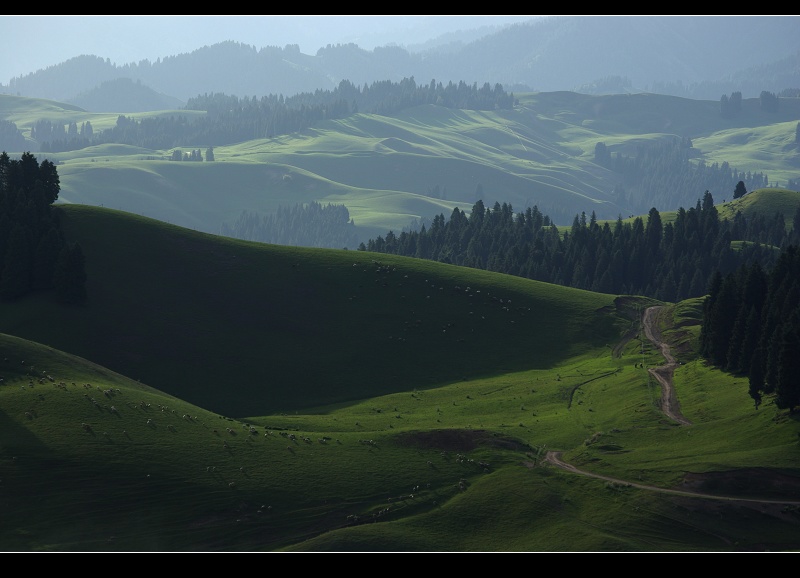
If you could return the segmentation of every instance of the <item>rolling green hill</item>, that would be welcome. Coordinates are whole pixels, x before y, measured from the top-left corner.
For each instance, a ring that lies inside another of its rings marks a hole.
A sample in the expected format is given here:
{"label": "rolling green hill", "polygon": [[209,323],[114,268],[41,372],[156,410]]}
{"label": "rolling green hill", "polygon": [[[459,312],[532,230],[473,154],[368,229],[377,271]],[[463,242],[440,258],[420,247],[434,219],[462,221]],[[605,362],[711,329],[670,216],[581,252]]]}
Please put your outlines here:
{"label": "rolling green hill", "polygon": [[757,215],[772,219],[778,213],[783,214],[787,231],[793,228],[793,220],[800,206],[800,194],[796,191],[777,188],[773,189],[769,188],[751,192],[742,197],[721,204],[718,209],[720,218],[732,220],[738,211],[746,217],[751,218]]}
{"label": "rolling green hill", "polygon": [[[60,202],[109,207],[216,234],[224,223],[231,224],[245,211],[271,214],[279,208],[313,201],[345,205],[364,240],[408,227],[413,221],[451,213],[455,207],[468,211],[480,197],[486,205],[508,202],[517,210],[535,205],[558,224],[568,226],[575,215],[585,212],[605,221],[646,212],[653,204],[646,198],[627,200],[614,192],[621,180],[618,174],[594,162],[595,147],[599,141],[615,152],[635,156],[638,145],[682,137],[693,140],[694,162],[727,163],[736,170],[762,174],[783,185],[797,176],[798,154],[795,136],[800,114],[800,99],[782,98],[779,113],[761,112],[758,99],[744,99],[741,114],[731,120],[719,117],[719,103],[650,94],[593,96],[567,92],[519,94],[514,111],[476,112],[424,105],[390,116],[359,114],[340,120],[327,121],[300,133],[214,147],[215,163],[168,162],[172,151],[108,145],[46,156],[57,162],[61,183]],[[113,126],[118,115],[85,112],[47,101],[0,95],[0,113],[27,134],[39,118],[80,123],[89,120],[96,131]],[[691,206],[705,192],[676,189],[671,206],[656,206],[661,212]],[[160,115],[193,117],[204,113],[196,111],[164,111],[131,115],[137,118]],[[211,143],[186,142],[180,150],[206,149]],[[719,203],[728,193],[711,191]]]}
{"label": "rolling green hill", "polygon": [[[238,417],[344,401],[525,368],[545,368],[592,345],[608,343],[614,336],[613,319],[598,311],[613,306],[613,297],[567,289],[510,276],[500,276],[465,268],[354,251],[293,248],[227,239],[112,210],[66,204],[62,223],[67,237],[80,243],[86,258],[88,304],[83,308],[62,308],[45,293],[15,304],[0,323],[0,330],[85,357],[200,406]],[[234,379],[238,383],[221,394],[217,387]],[[406,363],[406,353],[414,351],[415,364]]]}
{"label": "rolling green hill", "polygon": [[[235,241],[104,208],[66,204],[62,217],[67,237],[80,243],[86,256],[89,298],[84,308],[57,307],[46,293],[0,305],[0,513],[0,549],[7,551],[576,551],[713,551],[796,550],[800,545],[798,417],[776,409],[768,398],[757,411],[747,393],[746,381],[707,367],[695,354],[702,301],[666,304],[659,325],[681,363],[673,377],[681,410],[692,425],[679,425],[659,411],[660,388],[646,369],[664,361],[636,321],[653,300],[592,293],[439,263],[352,251],[293,248]],[[560,451],[567,462],[602,479],[561,470],[544,460],[549,450]],[[659,489],[698,491],[708,496],[661,493]]]}

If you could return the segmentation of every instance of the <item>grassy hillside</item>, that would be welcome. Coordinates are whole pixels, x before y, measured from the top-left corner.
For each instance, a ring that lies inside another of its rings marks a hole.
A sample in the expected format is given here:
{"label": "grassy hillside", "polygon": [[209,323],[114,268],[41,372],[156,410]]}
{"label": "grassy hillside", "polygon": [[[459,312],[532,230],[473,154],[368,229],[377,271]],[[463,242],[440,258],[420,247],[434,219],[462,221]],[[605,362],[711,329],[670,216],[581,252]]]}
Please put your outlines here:
{"label": "grassy hillside", "polygon": [[73,104],[38,98],[14,96],[3,94],[0,98],[0,116],[16,124],[26,137],[30,137],[30,129],[38,120],[47,119],[54,123],[60,122],[66,125],[74,121],[78,126],[87,121],[91,123],[95,131],[114,127],[120,114],[134,117],[140,120],[144,118],[180,115],[190,119],[206,114],[200,111],[182,110],[170,110],[138,112],[133,115],[124,110],[107,113],[93,113]]}
{"label": "grassy hillside", "polygon": [[[0,543],[4,551],[700,551],[795,550],[800,546],[798,417],[776,409],[769,398],[755,411],[744,380],[710,369],[695,355],[702,300],[666,306],[659,321],[682,365],[674,373],[680,409],[693,425],[680,426],[659,412],[660,390],[646,369],[664,362],[655,347],[643,340],[637,317],[653,301],[596,294],[447,265],[347,251],[299,249],[233,241],[106,209],[66,205],[63,220],[69,238],[79,240],[87,257],[89,303],[78,310],[55,307],[46,294],[0,305],[2,365],[0,393]],[[568,462],[604,480],[558,469],[544,460],[547,450],[561,451]],[[657,492],[658,488],[701,491],[723,499]]]}
{"label": "grassy hillside", "polygon": [[[511,203],[516,211],[534,205],[561,225],[568,226],[575,214],[595,212],[602,221],[641,212],[623,205],[611,194],[619,177],[594,163],[595,144],[602,141],[613,151],[635,156],[638,144],[678,136],[692,138],[698,161],[728,163],[737,170],[768,174],[770,181],[784,184],[797,173],[796,123],[800,120],[800,99],[782,98],[780,113],[761,112],[758,99],[744,99],[742,113],[733,119],[721,119],[717,101],[702,101],[650,94],[591,96],[568,92],[519,94],[514,111],[481,112],[452,110],[433,106],[417,107],[392,116],[360,114],[294,134],[215,147],[215,163],[166,162],[172,151],[122,147],[98,147],[46,156],[60,163],[61,202],[116,208],[205,232],[218,233],[223,222],[230,224],[245,210],[271,214],[279,207],[314,201],[346,205],[364,240],[407,227],[413,219],[451,213],[455,206],[468,212],[479,197],[490,207],[495,201]],[[46,101],[0,95],[0,111],[27,135],[33,123],[40,118],[80,123],[89,120],[97,131],[115,125],[118,114],[89,113]],[[163,111],[130,116],[181,115],[189,117],[204,114],[196,111]],[[186,142],[181,150],[206,150],[210,143]],[[661,211],[676,210],[683,202],[673,207],[657,207]]]}
{"label": "grassy hillside", "polygon": [[746,217],[751,218],[757,215],[770,219],[779,213],[783,215],[787,232],[792,229],[794,217],[800,207],[800,192],[777,188],[770,188],[753,191],[738,199],[732,200],[722,204],[718,207],[720,218],[733,219],[737,212],[741,212]]}
{"label": "grassy hillside", "polygon": [[603,308],[613,308],[613,296],[595,294],[459,267],[356,251],[303,249],[254,243],[223,238],[108,209],[69,205],[63,207],[63,224],[67,237],[80,243],[86,258],[88,303],[85,307],[68,309],[57,306],[49,295],[35,296],[14,304],[0,322],[0,330],[80,355],[198,405],[235,417],[349,400],[522,369],[548,367],[591,346],[608,343],[615,333],[614,321]]}

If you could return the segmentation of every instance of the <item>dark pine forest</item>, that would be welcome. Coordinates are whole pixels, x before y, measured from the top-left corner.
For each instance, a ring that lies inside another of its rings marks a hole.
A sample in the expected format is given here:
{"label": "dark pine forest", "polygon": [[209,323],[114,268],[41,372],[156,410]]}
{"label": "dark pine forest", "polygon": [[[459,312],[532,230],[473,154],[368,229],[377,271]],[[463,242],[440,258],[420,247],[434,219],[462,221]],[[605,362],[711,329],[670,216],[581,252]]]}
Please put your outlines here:
{"label": "dark pine forest", "polygon": [[[800,403],[800,284],[800,247],[796,244],[786,248],[769,272],[757,262],[743,264],[735,271],[723,276],[720,272],[714,273],[704,305],[703,324],[701,330],[701,354],[717,367],[748,379],[750,393],[757,409],[762,400],[762,394],[774,394],[777,408],[794,410]],[[800,224],[795,217],[795,231]]]}
{"label": "dark pine forest", "polygon": [[747,218],[738,212],[733,220],[720,219],[711,194],[707,192],[689,210],[679,209],[673,222],[663,223],[659,212],[652,207],[646,219],[639,217],[600,224],[593,213],[588,219],[585,213],[575,216],[571,227],[562,234],[557,226],[535,206],[515,214],[509,204],[496,202],[491,210],[478,200],[468,216],[456,207],[447,221],[440,213],[427,228],[424,223],[419,230],[388,233],[359,246],[362,250],[416,257],[504,273],[561,285],[605,293],[643,295],[670,302],[705,295],[714,272],[726,274],[745,264],[758,262],[767,268],[777,259],[779,248],[798,242],[800,211],[795,215],[795,228],[787,233],[783,214]]}

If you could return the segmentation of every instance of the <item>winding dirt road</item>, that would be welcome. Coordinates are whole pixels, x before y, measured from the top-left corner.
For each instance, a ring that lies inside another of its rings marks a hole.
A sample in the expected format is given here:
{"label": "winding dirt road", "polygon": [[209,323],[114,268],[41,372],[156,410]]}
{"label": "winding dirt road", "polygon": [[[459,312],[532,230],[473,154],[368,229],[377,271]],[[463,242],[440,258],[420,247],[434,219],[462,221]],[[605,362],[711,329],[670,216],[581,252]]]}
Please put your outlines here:
{"label": "winding dirt road", "polygon": [[[671,354],[669,345],[663,342],[657,323],[658,314],[663,306],[653,306],[646,309],[642,318],[642,322],[645,335],[661,352],[666,361],[665,365],[648,368],[648,371],[662,386],[661,408],[665,415],[683,425],[691,425],[690,421],[681,414],[672,382],[674,370],[679,364]],[[795,500],[763,499],[753,499],[709,494],[690,491],[677,490],[639,484],[578,469],[574,466],[565,462],[561,458],[562,452],[554,451],[548,451],[545,456],[544,462],[573,473],[605,480],[626,487],[632,487],[671,494],[720,500],[743,502],[787,504],[800,505],[800,501]]]}
{"label": "winding dirt road", "polygon": [[544,461],[552,465],[573,473],[605,480],[626,487],[632,487],[664,493],[678,495],[693,497],[699,497],[717,500],[741,502],[785,504],[800,505],[800,501],[794,500],[769,499],[749,498],[719,495],[683,490],[677,490],[629,482],[621,479],[606,476],[579,469],[572,465],[561,460],[561,456],[562,452],[552,451],[548,451]]}
{"label": "winding dirt road", "polygon": [[669,345],[663,341],[657,323],[657,316],[663,306],[652,306],[645,310],[642,321],[645,334],[650,341],[660,350],[666,361],[664,365],[648,368],[648,372],[661,384],[662,393],[661,398],[661,408],[664,414],[683,425],[691,425],[690,421],[685,418],[681,413],[673,385],[673,373],[678,364],[671,354]]}

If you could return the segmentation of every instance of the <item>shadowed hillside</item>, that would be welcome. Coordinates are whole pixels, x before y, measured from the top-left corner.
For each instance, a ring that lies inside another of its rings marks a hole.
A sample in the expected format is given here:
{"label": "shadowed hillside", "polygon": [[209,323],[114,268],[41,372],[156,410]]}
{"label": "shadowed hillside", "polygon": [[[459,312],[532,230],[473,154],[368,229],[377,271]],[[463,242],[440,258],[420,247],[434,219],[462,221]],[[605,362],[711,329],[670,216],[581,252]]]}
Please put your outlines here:
{"label": "shadowed hillside", "polygon": [[113,210],[64,205],[63,225],[67,237],[81,243],[86,260],[88,301],[84,308],[58,308],[41,295],[17,303],[4,317],[0,330],[77,354],[202,407],[238,417],[350,400],[523,369],[542,368],[614,337],[614,320],[601,310],[613,305],[612,297],[436,263],[352,251],[294,248],[239,241],[203,234]]}

